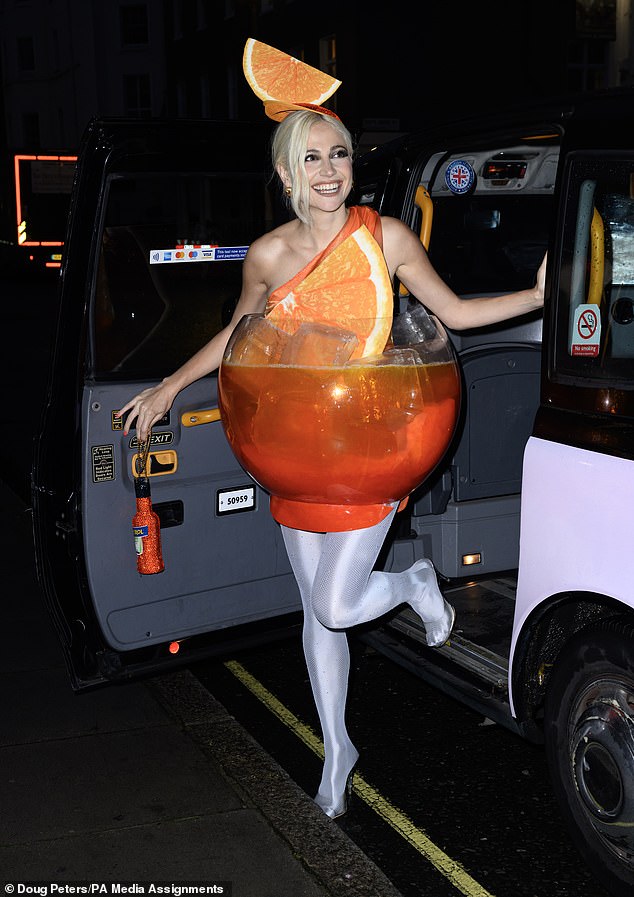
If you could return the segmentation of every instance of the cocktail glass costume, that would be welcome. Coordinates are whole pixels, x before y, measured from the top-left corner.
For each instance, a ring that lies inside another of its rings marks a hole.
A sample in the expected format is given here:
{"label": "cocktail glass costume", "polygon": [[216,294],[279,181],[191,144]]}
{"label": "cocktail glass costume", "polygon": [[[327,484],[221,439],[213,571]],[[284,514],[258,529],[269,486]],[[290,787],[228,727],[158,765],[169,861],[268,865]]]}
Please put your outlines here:
{"label": "cocktail glass costume", "polygon": [[[359,755],[346,729],[345,712],[350,662],[346,628],[375,620],[407,601],[424,620],[429,646],[445,643],[453,626],[453,609],[443,600],[432,564],[424,558],[402,573],[387,573],[373,569],[398,506],[436,463],[449,442],[455,425],[459,388],[455,365],[447,365],[446,388],[436,387],[435,401],[426,406],[419,387],[427,375],[422,364],[395,362],[391,347],[381,360],[345,358],[329,365],[311,358],[312,365],[293,364],[284,364],[284,349],[265,350],[249,360],[248,340],[240,327],[260,323],[242,320],[229,342],[220,372],[220,394],[225,430],[241,464],[271,493],[271,512],[282,527],[284,541],[301,596],[304,614],[303,644],[311,685],[323,733],[325,760],[316,802],[330,818],[345,812],[348,780]],[[359,470],[369,472],[384,458],[391,463],[395,457],[407,466],[408,445],[415,451],[422,433],[410,428],[425,421],[432,404],[442,416],[429,418],[428,423],[445,421],[435,457],[427,459],[427,469],[416,474],[404,494],[392,494],[385,474],[385,496],[366,495]],[[275,308],[328,263],[331,254],[362,227],[382,246],[380,215],[367,207],[352,207],[342,230],[307,266],[269,296],[264,321],[275,323]],[[385,412],[381,408],[380,384],[398,376],[409,385]],[[306,472],[293,480],[294,460],[308,456],[316,443],[320,450],[318,477]],[[326,323],[339,326],[344,350],[347,344],[345,334],[355,330],[354,323],[341,309],[341,320]],[[286,114],[293,114],[306,97],[279,98],[292,107]],[[368,426],[377,434],[369,441],[363,436]],[[345,463],[346,455],[353,455],[353,464]],[[365,401],[365,411],[359,411],[359,400]],[[350,409],[357,415],[350,421]]]}

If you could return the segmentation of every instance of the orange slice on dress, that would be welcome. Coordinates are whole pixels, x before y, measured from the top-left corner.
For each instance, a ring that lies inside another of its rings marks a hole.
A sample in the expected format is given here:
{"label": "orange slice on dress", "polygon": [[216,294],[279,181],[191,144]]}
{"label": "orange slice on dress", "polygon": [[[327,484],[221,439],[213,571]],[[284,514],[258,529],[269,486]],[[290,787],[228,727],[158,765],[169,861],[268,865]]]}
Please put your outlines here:
{"label": "orange slice on dress", "polygon": [[381,249],[366,227],[362,225],[341,243],[291,292],[273,307],[267,316],[269,321],[288,333],[294,333],[302,323],[313,322],[352,331],[357,337],[358,342],[351,359],[380,355],[384,350],[391,332],[393,309],[393,297],[391,281]]}
{"label": "orange slice on dress", "polygon": [[340,85],[340,81],[275,48],[249,37],[246,42],[243,57],[243,68],[246,79],[256,96],[263,101],[278,100],[297,103],[320,105],[334,93]]}

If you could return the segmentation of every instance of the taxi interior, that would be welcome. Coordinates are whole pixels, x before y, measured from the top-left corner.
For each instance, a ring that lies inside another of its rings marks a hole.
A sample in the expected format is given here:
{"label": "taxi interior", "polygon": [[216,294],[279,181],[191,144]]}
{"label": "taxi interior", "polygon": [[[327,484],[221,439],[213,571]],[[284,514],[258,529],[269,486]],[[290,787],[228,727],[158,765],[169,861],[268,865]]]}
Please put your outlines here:
{"label": "taxi interior", "polygon": [[[407,565],[409,527],[411,556],[420,551],[431,557],[444,584],[442,588],[456,609],[458,622],[451,641],[438,652],[499,692],[504,720],[509,721],[505,702],[519,550],[520,498],[523,450],[532,430],[540,398],[542,317],[535,314],[489,327],[448,333],[460,361],[463,384],[461,416],[453,444],[432,477],[414,494],[409,519],[401,523],[401,538],[393,543],[390,564]],[[514,134],[498,142],[422,153],[418,166],[411,221],[440,276],[463,298],[500,294],[532,287],[539,266],[547,250],[559,156],[560,133],[550,129],[545,132]],[[363,636],[394,659],[418,673],[424,664],[427,678],[433,665],[426,660],[424,628],[415,613],[407,607],[393,616],[380,631]],[[390,213],[385,180],[367,178],[362,198]],[[473,184],[463,192],[453,191],[446,176],[451,164],[460,161],[473,173]],[[400,304],[404,307],[414,299],[401,289]],[[451,691],[451,676],[442,674],[442,688]]]}
{"label": "taxi interior", "polygon": [[[411,503],[410,532],[413,547],[420,539],[444,581],[444,592],[457,609],[457,624],[451,640],[437,652],[476,677],[470,702],[506,725],[514,727],[506,700],[519,554],[520,498],[524,447],[534,428],[540,401],[542,367],[549,364],[561,386],[550,386],[558,407],[579,408],[579,384],[603,386],[601,406],[586,410],[618,413],[619,393],[609,388],[632,382],[631,359],[634,354],[634,258],[630,249],[634,230],[633,174],[630,162],[616,160],[610,165],[604,161],[577,162],[569,181],[566,232],[570,244],[563,246],[555,338],[548,358],[542,356],[542,314],[472,331],[449,331],[464,376],[461,418],[454,441],[438,469]],[[461,297],[492,295],[530,287],[549,243],[561,135],[552,133],[490,146],[478,151],[440,151],[426,155],[415,190],[412,226],[418,230],[437,271]],[[408,607],[394,615],[379,632],[365,635],[365,639],[405,666],[452,693],[452,675],[445,669],[436,677],[426,654],[424,629],[415,613]],[[473,186],[463,193],[451,192],[445,174],[454,160],[465,162],[474,172]],[[596,338],[580,349],[573,337],[581,314],[595,322]],[[381,201],[379,181],[365,198]],[[462,678],[454,693],[463,695],[468,686]],[[493,704],[484,696],[487,688],[498,696]],[[391,549],[405,553],[406,538]],[[564,389],[573,388],[575,397],[561,398]],[[413,299],[402,291],[402,305]]]}

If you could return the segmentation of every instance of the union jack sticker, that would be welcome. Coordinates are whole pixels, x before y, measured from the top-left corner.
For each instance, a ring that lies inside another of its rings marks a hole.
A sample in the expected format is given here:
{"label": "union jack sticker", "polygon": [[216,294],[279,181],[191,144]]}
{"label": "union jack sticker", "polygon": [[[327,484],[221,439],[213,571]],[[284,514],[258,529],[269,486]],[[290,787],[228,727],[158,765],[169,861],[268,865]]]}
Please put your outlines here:
{"label": "union jack sticker", "polygon": [[472,187],[475,181],[475,173],[473,167],[467,162],[463,160],[453,160],[448,166],[445,173],[445,181],[446,185],[450,191],[456,194],[463,194],[469,191]]}

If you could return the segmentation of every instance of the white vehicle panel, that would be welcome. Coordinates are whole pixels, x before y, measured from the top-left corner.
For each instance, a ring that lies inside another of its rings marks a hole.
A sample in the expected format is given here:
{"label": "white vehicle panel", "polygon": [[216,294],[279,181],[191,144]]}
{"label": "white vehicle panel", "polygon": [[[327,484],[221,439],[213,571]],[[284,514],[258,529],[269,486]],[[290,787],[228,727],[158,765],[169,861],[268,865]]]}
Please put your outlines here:
{"label": "white vehicle panel", "polygon": [[520,523],[520,562],[509,670],[509,693],[513,709],[512,679],[513,659],[519,634],[533,610],[554,595],[576,591],[606,595],[634,609],[634,591],[632,587],[632,510],[634,506],[634,462],[625,459],[532,437],[527,444],[524,457],[522,500]]}

